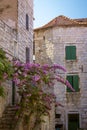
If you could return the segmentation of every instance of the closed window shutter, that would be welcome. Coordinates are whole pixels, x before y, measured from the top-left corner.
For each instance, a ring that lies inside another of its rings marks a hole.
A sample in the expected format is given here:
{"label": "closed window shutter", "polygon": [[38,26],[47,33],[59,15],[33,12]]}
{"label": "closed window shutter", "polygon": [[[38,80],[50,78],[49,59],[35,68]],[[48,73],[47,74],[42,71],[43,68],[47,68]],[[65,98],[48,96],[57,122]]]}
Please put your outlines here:
{"label": "closed window shutter", "polygon": [[30,48],[26,47],[26,63],[29,63],[30,61]]}
{"label": "closed window shutter", "polygon": [[[73,75],[71,76],[67,76],[67,79],[72,86],[75,90],[77,93],[79,90],[79,76],[77,75]],[[72,92],[68,87],[67,88],[67,92]]]}
{"label": "closed window shutter", "polygon": [[76,46],[66,46],[65,50],[66,54],[66,60],[75,60],[76,58]]}
{"label": "closed window shutter", "polygon": [[66,60],[72,59],[71,58],[70,51],[70,47],[68,46],[66,46]]}
{"label": "closed window shutter", "polygon": [[[73,88],[73,76],[67,76],[67,79],[72,86]],[[67,92],[72,92],[68,87],[67,88]]]}
{"label": "closed window shutter", "polygon": [[78,75],[74,75],[73,78],[73,85],[76,92],[80,91],[79,90],[79,76]]}
{"label": "closed window shutter", "polygon": [[26,16],[26,29],[29,30],[29,17],[27,13]]}
{"label": "closed window shutter", "polygon": [[74,61],[76,58],[76,46],[71,46],[71,57]]}

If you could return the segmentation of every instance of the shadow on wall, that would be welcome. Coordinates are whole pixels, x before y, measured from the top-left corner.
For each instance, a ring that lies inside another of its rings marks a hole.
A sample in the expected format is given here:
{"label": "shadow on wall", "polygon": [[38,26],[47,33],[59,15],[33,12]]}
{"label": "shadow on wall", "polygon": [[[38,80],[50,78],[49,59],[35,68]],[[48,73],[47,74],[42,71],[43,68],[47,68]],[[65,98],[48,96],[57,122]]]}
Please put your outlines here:
{"label": "shadow on wall", "polygon": [[53,63],[52,58],[53,60],[53,44],[48,40],[47,39],[45,35],[44,37],[44,31],[43,33],[39,32],[35,32],[34,39],[34,46],[35,50],[33,51],[35,55],[35,62],[38,63],[39,63],[43,65],[44,64],[48,64],[52,65]]}

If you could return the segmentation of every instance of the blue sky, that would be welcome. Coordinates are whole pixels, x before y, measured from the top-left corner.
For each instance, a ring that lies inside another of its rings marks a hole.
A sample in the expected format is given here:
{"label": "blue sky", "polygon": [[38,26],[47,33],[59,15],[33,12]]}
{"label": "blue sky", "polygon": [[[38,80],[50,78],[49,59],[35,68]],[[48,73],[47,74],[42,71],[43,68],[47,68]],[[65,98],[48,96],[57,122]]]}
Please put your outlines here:
{"label": "blue sky", "polygon": [[50,21],[54,18],[60,15],[64,15],[70,18],[87,18],[87,0],[34,0],[34,19],[35,17],[34,24],[34,28],[36,28],[42,26]]}

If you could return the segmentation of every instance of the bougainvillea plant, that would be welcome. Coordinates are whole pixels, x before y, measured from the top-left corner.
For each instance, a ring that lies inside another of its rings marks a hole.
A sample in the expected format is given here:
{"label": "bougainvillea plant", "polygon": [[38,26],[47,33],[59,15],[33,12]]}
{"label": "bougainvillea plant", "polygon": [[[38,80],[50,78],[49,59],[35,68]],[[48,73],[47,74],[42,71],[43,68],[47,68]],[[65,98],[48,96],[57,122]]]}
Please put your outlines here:
{"label": "bougainvillea plant", "polygon": [[18,115],[22,114],[22,115],[25,119],[25,121],[31,124],[32,117],[34,114],[34,117],[33,124],[31,129],[35,129],[34,128],[42,119],[42,115],[48,114],[51,109],[52,102],[56,101],[55,100],[55,95],[49,90],[53,89],[53,87],[55,83],[55,81],[60,82],[64,84],[68,87],[73,91],[75,91],[74,90],[68,81],[63,78],[58,72],[58,70],[62,70],[62,71],[66,72],[65,68],[57,64],[51,65],[51,66],[47,64],[43,65],[32,63],[23,63],[18,60],[14,60],[13,62],[10,62],[6,56],[6,54],[1,48],[0,51],[0,96],[3,96],[4,93],[2,85],[3,81],[4,81],[10,78],[14,81],[18,88],[18,92],[20,96],[20,101],[17,107],[18,107]]}
{"label": "bougainvillea plant", "polygon": [[4,52],[0,47],[0,96],[4,96],[5,94],[3,84],[4,81],[7,81],[5,80],[11,78],[12,73],[13,71],[12,72],[12,67],[11,63],[6,56],[5,50]]}
{"label": "bougainvillea plant", "polygon": [[[20,105],[19,110],[19,112],[24,111],[25,115],[26,115],[25,117],[29,119],[27,120],[30,120],[32,116],[32,114],[35,114],[36,116],[35,123],[33,124],[35,124],[39,123],[42,119],[41,120],[42,115],[47,114],[48,112],[51,108],[51,104],[54,100],[55,99],[55,95],[52,93],[51,93],[50,89],[54,89],[53,88],[55,81],[56,81],[60,82],[64,84],[68,87],[73,91],[75,91],[74,90],[68,81],[66,80],[62,77],[60,75],[58,72],[58,70],[62,70],[62,71],[66,72],[65,68],[62,67],[62,66],[55,64],[51,66],[50,66],[46,64],[41,66],[40,64],[31,63],[21,63],[21,62],[17,60],[13,62],[13,66],[15,70],[13,76],[13,80],[16,84],[18,86],[18,90],[19,94],[21,97]],[[49,91],[46,92],[46,89],[47,87]]]}

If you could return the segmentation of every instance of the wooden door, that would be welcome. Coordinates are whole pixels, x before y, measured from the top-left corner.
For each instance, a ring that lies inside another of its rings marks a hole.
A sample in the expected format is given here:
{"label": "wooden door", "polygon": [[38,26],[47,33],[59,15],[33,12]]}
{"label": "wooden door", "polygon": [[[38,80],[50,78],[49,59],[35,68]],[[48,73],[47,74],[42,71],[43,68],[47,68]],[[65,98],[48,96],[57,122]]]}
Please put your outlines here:
{"label": "wooden door", "polygon": [[68,114],[68,130],[77,130],[79,127],[79,114]]}

